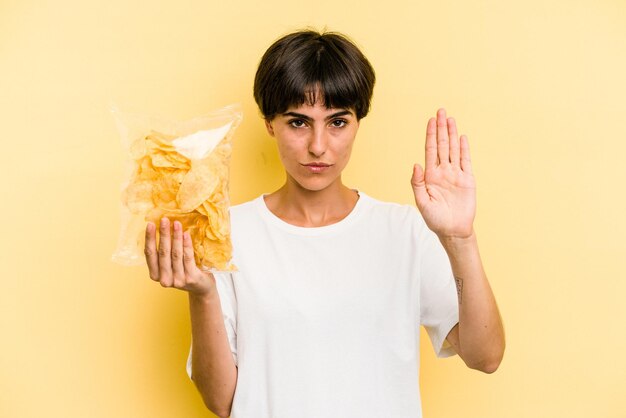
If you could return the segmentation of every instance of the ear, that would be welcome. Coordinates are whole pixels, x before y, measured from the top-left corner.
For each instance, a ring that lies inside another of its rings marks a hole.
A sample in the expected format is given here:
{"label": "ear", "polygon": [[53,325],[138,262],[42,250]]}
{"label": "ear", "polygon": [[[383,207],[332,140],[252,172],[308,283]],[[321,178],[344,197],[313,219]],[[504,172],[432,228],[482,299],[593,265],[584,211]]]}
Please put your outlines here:
{"label": "ear", "polygon": [[274,131],[270,120],[265,119],[265,125],[268,132],[270,136],[274,137]]}

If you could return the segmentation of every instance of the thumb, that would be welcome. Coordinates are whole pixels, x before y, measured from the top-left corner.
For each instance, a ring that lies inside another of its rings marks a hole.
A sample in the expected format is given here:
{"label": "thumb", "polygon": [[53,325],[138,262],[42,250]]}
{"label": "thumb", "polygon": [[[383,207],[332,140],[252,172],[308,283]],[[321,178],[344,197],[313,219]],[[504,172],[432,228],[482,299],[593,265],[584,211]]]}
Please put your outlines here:
{"label": "thumb", "polygon": [[411,183],[415,197],[416,203],[419,208],[423,207],[430,200],[428,193],[426,189],[425,178],[425,174],[423,168],[418,164],[414,164],[413,173]]}

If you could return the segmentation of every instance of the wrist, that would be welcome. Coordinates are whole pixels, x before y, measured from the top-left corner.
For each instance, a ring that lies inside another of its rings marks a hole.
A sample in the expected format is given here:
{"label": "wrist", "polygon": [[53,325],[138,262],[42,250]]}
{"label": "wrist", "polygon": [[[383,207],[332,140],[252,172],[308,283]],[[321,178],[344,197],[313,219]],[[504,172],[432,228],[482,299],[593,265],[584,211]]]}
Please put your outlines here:
{"label": "wrist", "polygon": [[189,302],[192,304],[197,304],[204,305],[213,303],[219,300],[219,297],[217,293],[216,288],[205,292],[194,292],[188,291]]}
{"label": "wrist", "polygon": [[448,253],[453,252],[463,251],[476,246],[477,244],[477,240],[475,232],[472,228],[469,235],[463,236],[452,236],[438,235],[439,240],[444,248]]}

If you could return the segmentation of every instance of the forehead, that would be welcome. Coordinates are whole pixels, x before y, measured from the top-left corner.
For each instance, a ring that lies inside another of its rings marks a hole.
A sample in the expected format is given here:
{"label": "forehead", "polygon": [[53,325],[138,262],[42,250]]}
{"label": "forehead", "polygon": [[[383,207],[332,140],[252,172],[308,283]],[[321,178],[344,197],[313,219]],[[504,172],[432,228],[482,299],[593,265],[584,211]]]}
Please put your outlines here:
{"label": "forehead", "polygon": [[334,107],[328,108],[317,100],[314,104],[305,103],[300,105],[291,105],[286,111],[279,116],[285,117],[294,116],[294,114],[307,116],[311,118],[315,118],[319,117],[323,118],[338,114],[355,117],[356,113],[354,108],[348,108]]}

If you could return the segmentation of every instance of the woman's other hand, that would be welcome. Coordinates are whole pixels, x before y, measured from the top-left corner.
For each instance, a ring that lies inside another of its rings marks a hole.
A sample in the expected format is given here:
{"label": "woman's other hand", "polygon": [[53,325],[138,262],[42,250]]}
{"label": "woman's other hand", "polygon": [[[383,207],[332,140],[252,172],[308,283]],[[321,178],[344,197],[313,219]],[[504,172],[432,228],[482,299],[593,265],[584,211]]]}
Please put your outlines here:
{"label": "woman's other hand", "polygon": [[192,241],[189,232],[183,231],[181,222],[173,221],[173,232],[168,218],[162,218],[160,224],[160,235],[157,249],[156,230],[156,225],[150,221],[146,226],[145,241],[145,247],[144,251],[151,279],[158,282],[164,287],[172,287],[186,291],[195,296],[206,296],[215,290],[215,277],[209,272],[203,271],[196,266]]}
{"label": "woman's other hand", "polygon": [[438,235],[440,239],[453,239],[470,237],[473,233],[473,222],[476,211],[476,187],[471,165],[468,140],[465,135],[458,136],[455,119],[446,117],[446,112],[443,108],[438,110],[436,118],[430,118],[427,125],[425,152],[425,171],[419,164],[415,164],[411,181],[415,197],[416,204],[429,228]]}

